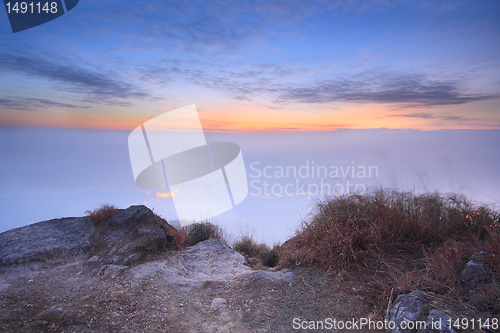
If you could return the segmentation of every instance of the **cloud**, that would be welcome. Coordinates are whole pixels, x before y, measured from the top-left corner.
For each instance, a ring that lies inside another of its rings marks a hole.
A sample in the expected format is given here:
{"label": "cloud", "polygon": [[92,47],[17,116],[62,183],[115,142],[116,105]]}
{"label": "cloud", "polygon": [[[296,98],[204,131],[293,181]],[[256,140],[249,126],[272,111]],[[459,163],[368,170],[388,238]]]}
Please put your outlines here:
{"label": "cloud", "polygon": [[365,73],[346,78],[327,80],[314,84],[310,87],[294,87],[283,89],[276,102],[281,102],[322,103],[337,102],[374,103],[389,103],[402,104],[407,107],[450,105],[455,105],[499,98],[494,95],[468,94],[461,91],[461,84],[452,79],[431,79],[422,74],[405,74],[383,73],[376,75]]}
{"label": "cloud", "polygon": [[454,122],[459,124],[464,123],[477,122],[481,123],[486,121],[484,119],[464,117],[460,116],[454,116],[438,115],[431,113],[407,113],[409,114],[388,115],[391,117],[417,118],[422,119],[431,119],[437,122],[442,123],[443,121],[448,122]]}
{"label": "cloud", "polygon": [[80,107],[75,105],[65,103],[61,103],[46,99],[32,98],[18,98],[20,97],[12,98],[0,98],[0,108],[6,109],[17,110],[32,110],[36,109],[53,107],[66,108],[88,108],[88,106],[84,107]]}
{"label": "cloud", "polygon": [[457,105],[499,98],[499,95],[467,93],[465,86],[469,77],[462,74],[449,73],[438,78],[434,78],[425,74],[406,72],[398,73],[377,69],[370,70],[360,73],[345,74],[341,77],[314,81],[313,78],[321,72],[334,77],[336,73],[328,74],[328,68],[294,68],[272,64],[250,64],[239,66],[229,63],[223,70],[216,64],[204,65],[196,61],[166,60],[162,64],[140,69],[144,76],[161,84],[180,80],[229,94],[235,99],[248,101],[255,97],[269,96],[276,106],[287,103],[304,103],[319,104],[336,102],[365,103],[381,103],[396,104],[403,107],[428,107],[444,105]]}
{"label": "cloud", "polygon": [[75,64],[60,64],[50,60],[39,57],[35,58],[26,56],[3,53],[0,56],[0,71],[11,71],[17,73],[21,73],[31,77],[43,78],[61,84],[60,89],[66,91],[82,94],[86,96],[85,101],[97,103],[114,103],[118,100],[140,98],[144,98],[149,96],[147,93],[131,84],[104,74],[89,70]]}

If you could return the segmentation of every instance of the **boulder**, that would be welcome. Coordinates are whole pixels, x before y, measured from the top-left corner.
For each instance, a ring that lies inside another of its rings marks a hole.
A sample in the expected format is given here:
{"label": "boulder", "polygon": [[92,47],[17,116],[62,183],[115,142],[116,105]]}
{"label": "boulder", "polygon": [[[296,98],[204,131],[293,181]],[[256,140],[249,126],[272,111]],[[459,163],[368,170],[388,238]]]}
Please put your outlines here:
{"label": "boulder", "polygon": [[210,239],[199,243],[173,256],[165,258],[165,260],[160,262],[147,262],[129,269],[129,273],[138,280],[160,273],[168,283],[181,285],[188,288],[199,287],[208,282],[227,282],[241,275],[248,275],[253,272],[249,267],[245,265],[245,258],[239,253],[233,250],[226,245],[214,239]]}
{"label": "boulder", "polygon": [[461,286],[465,293],[467,297],[470,304],[477,304],[481,299],[480,295],[475,290],[478,284],[485,282],[488,278],[489,270],[485,262],[486,256],[486,252],[480,252],[473,255],[473,256],[466,266],[462,271],[460,277],[461,282]]}
{"label": "boulder", "polygon": [[10,230],[0,234],[0,265],[6,265],[17,264],[36,261],[45,261],[55,258],[60,258],[66,260],[74,255],[88,253],[92,248],[90,238],[94,231],[94,223],[87,217],[74,217],[68,218],[55,219],[41,222]]}
{"label": "boulder", "polygon": [[132,265],[138,262],[147,252],[154,252],[177,246],[175,235],[178,232],[171,226],[145,206],[132,206],[126,209],[120,211],[103,225],[96,229],[95,235],[92,240],[97,253],[106,253],[100,256],[100,260],[101,264]]}
{"label": "boulder", "polygon": [[408,333],[412,331],[408,330],[400,329],[402,322],[426,321],[428,314],[429,316],[430,308],[424,292],[416,290],[411,292],[408,294],[403,294],[399,295],[392,305],[389,312],[389,320],[395,323],[396,328],[390,331],[393,333]]}

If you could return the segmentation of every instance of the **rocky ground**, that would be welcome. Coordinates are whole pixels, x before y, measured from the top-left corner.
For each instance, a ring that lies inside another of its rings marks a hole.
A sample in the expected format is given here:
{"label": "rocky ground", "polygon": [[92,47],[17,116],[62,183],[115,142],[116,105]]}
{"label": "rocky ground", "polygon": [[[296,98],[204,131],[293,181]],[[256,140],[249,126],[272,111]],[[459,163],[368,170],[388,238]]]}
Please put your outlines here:
{"label": "rocky ground", "polygon": [[[215,240],[209,240],[183,250],[176,250],[166,228],[145,206],[136,206],[120,212],[115,221],[95,229],[88,217],[48,221],[0,234],[0,331],[8,332],[294,332],[294,319],[300,323],[330,318],[340,320],[369,316],[369,309],[357,298],[343,294],[339,288],[339,284],[313,269],[298,267],[277,271],[272,269],[256,271],[248,267],[243,256]],[[70,226],[79,226],[77,232]]]}
{"label": "rocky ground", "polygon": [[[302,266],[298,263],[282,270],[262,268],[258,270],[250,268],[242,255],[216,240],[210,239],[188,248],[181,248],[177,231],[145,206],[133,206],[123,210],[113,211],[111,217],[103,210],[93,217],[64,218],[42,222],[5,232],[0,234],[0,332],[292,332],[358,332],[425,333],[498,332],[498,317],[478,313],[474,328],[453,327],[446,325],[436,330],[422,329],[408,330],[383,326],[377,329],[341,327],[331,329],[326,325],[336,322],[360,324],[360,320],[383,323],[363,301],[355,287],[344,285],[342,274],[325,276],[325,272]],[[415,290],[407,294],[401,294],[389,304],[385,317],[397,324],[421,321],[429,323],[455,321],[457,314],[452,311],[453,305],[445,307],[434,294]],[[478,287],[497,282],[489,278],[488,268],[484,261],[485,253],[477,253],[467,264],[460,276],[469,307],[481,300]],[[476,322],[480,320],[496,320],[497,326],[482,327]]]}

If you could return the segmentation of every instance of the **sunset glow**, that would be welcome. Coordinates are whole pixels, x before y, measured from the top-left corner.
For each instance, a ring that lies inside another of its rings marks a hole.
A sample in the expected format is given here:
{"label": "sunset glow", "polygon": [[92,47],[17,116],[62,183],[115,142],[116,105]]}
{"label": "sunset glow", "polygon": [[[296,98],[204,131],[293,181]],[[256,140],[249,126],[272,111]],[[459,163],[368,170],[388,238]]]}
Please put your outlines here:
{"label": "sunset glow", "polygon": [[[365,1],[362,5],[355,2],[272,2],[256,5],[252,2],[239,2],[238,6],[227,6],[219,2],[186,5],[182,2],[152,2],[146,9],[131,1],[100,2],[90,0],[63,18],[13,35],[6,15],[0,16],[0,126],[23,126],[106,129],[132,129],[160,114],[192,104],[196,105],[205,131],[223,132],[300,131],[330,131],[343,128],[358,129],[382,128],[431,130],[450,129],[500,129],[499,83],[500,71],[499,19],[500,6],[498,2],[443,1],[429,3]],[[120,11],[109,11],[114,5],[125,8]],[[166,19],[159,12],[171,13]]]}

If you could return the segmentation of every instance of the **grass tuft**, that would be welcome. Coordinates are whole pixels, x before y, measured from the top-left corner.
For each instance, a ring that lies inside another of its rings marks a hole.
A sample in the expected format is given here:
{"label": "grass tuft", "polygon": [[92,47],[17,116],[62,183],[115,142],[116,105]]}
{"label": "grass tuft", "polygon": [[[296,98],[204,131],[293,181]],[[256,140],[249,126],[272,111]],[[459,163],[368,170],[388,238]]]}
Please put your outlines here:
{"label": "grass tuft", "polygon": [[192,246],[200,242],[210,239],[215,239],[225,244],[227,243],[224,237],[223,230],[219,226],[209,221],[204,222],[196,223],[186,226],[182,230],[185,235],[185,246]]}
{"label": "grass tuft", "polygon": [[251,236],[245,234],[240,240],[236,241],[233,245],[233,249],[238,252],[244,255],[250,263],[254,263],[256,265],[261,264],[268,267],[273,267],[277,266],[279,259],[279,255],[280,245],[275,245],[272,249],[265,244],[259,244],[255,242]]}
{"label": "grass tuft", "polygon": [[94,223],[95,228],[96,227],[103,226],[108,220],[116,215],[116,214],[121,210],[112,205],[105,204],[99,208],[97,208],[91,211],[90,210],[86,211],[86,213]]}

